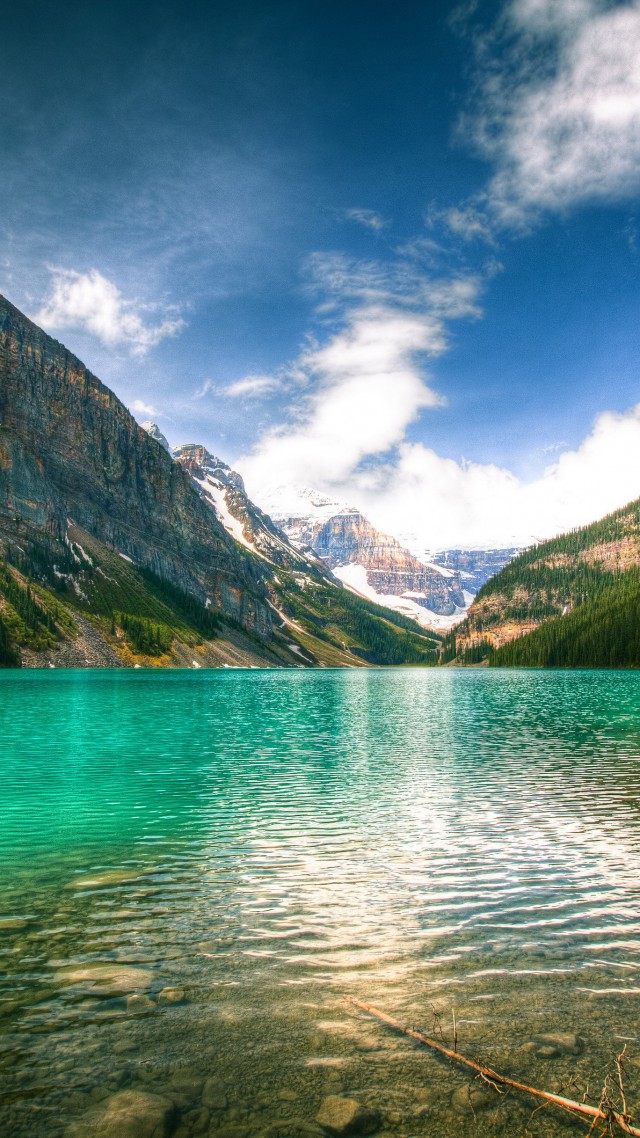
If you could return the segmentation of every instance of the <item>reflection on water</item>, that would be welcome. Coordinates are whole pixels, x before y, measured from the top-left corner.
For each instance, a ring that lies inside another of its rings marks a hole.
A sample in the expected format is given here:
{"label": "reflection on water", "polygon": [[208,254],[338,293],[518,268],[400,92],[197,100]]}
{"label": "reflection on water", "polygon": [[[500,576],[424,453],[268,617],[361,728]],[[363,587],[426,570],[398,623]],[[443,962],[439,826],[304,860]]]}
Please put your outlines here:
{"label": "reflection on water", "polygon": [[573,1122],[547,1112],[528,1120],[534,1104],[497,1096],[466,1114],[455,1110],[455,1093],[466,1077],[347,1006],[342,997],[349,992],[423,1028],[449,1035],[455,1008],[460,1048],[511,1074],[552,1090],[572,1079],[595,1084],[627,1039],[629,1101],[640,1100],[640,908],[638,778],[640,771],[640,677],[631,672],[327,671],[120,672],[8,672],[0,675],[2,826],[0,830],[0,1119],[8,1136],[93,1135],[88,1119],[121,1091],[152,1093],[168,1103],[165,1124],[175,1136],[310,1138],[320,1103],[327,1094],[349,1095],[381,1111],[380,1133],[403,1136],[573,1134]]}

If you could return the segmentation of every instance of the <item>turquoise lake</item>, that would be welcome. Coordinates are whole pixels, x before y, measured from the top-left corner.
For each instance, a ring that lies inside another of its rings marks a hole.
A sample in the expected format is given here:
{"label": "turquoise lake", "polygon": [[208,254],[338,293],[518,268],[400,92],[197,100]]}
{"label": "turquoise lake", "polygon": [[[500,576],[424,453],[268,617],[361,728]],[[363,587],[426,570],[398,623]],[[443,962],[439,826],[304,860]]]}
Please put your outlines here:
{"label": "turquoise lake", "polygon": [[15,1138],[95,1133],[86,1119],[113,1094],[130,1089],[168,1096],[174,1105],[171,1138],[313,1138],[319,1105],[326,1095],[351,1096],[381,1112],[379,1135],[425,1138],[585,1134],[589,1126],[548,1109],[530,1118],[536,1102],[495,1093],[474,1112],[456,1109],[455,1094],[469,1075],[355,1010],[343,999],[349,993],[450,1042],[455,1011],[459,1050],[529,1083],[580,1098],[588,1082],[593,1102],[626,1041],[629,1106],[640,1104],[640,682],[639,673],[381,669],[377,670],[7,671],[0,674],[0,1133]]}

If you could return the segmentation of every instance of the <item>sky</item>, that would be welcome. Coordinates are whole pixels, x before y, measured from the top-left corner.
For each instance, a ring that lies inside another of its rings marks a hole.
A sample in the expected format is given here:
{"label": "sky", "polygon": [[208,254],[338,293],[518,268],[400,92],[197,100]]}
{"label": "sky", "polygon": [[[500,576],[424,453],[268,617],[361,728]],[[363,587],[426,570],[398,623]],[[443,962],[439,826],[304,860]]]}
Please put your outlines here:
{"label": "sky", "polygon": [[361,508],[375,523],[419,549],[525,544],[594,519],[640,494],[640,4],[602,0],[421,0],[253,0],[93,5],[27,0],[4,13],[0,52],[0,291],[83,359],[142,421],[153,418],[173,444],[196,440],[240,470],[257,503],[276,504],[282,486],[311,486]]}

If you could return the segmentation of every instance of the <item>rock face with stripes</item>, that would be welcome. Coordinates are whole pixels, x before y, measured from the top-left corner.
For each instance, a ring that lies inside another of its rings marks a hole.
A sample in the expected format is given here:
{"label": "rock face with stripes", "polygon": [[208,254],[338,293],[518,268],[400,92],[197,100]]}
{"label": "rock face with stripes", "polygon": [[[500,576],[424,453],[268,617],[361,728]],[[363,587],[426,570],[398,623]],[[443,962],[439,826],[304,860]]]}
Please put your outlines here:
{"label": "rock face with stripes", "polygon": [[203,445],[190,443],[175,447],[172,453],[175,460],[188,472],[202,497],[212,505],[221,524],[244,547],[275,565],[293,569],[303,569],[310,559],[294,548],[282,530],[277,527],[268,515],[258,508],[247,495],[242,477],[224,462],[212,454]]}
{"label": "rock face with stripes", "polygon": [[0,556],[29,546],[52,558],[64,550],[70,521],[113,549],[201,599],[212,597],[217,607],[260,638],[270,638],[273,620],[259,563],[231,538],[206,496],[199,494],[187,471],[168,454],[162,442],[148,436],[117,397],[69,351],[33,323],[4,298],[0,297]]}

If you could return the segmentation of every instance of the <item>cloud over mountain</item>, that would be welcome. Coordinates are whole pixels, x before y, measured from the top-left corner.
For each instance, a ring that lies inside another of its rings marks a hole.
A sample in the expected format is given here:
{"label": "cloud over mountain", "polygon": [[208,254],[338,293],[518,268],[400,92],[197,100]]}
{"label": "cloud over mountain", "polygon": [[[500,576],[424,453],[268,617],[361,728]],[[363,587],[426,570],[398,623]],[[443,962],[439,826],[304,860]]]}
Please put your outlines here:
{"label": "cloud over mountain", "polygon": [[167,316],[158,323],[148,323],[148,316],[157,311],[157,306],[126,299],[116,285],[95,269],[83,274],[69,269],[51,268],[52,279],[50,295],[33,319],[48,331],[79,329],[86,331],[108,346],[126,346],[134,355],[142,355],[166,338],[176,336],[185,325],[183,320],[174,316]]}

